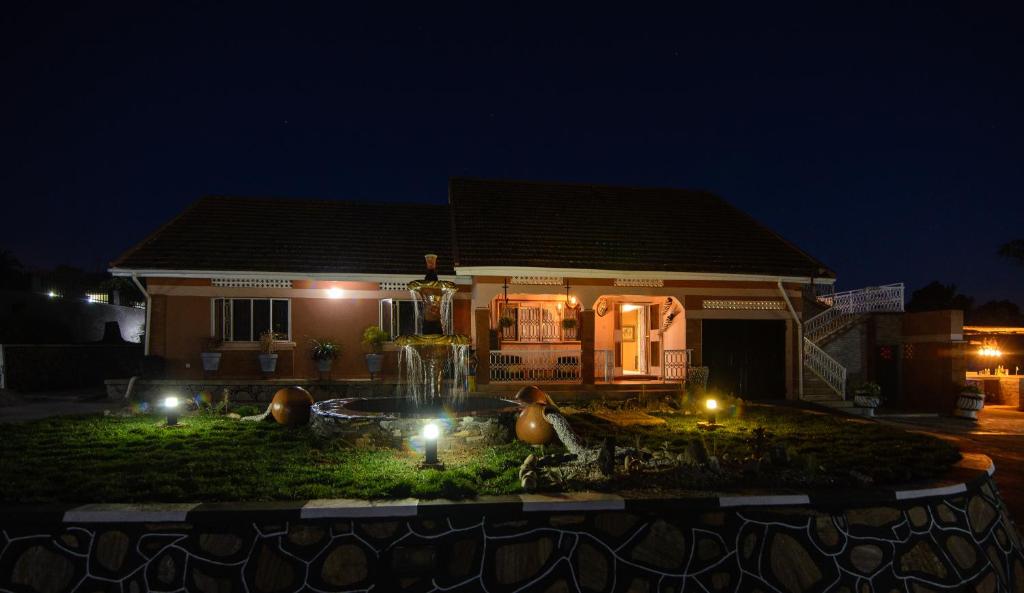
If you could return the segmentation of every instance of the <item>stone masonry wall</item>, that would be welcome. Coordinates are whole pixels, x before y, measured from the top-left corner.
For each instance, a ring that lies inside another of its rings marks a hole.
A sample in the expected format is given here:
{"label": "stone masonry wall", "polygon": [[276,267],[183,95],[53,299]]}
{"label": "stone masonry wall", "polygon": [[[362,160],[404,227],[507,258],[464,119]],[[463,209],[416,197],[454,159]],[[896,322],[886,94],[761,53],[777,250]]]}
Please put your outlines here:
{"label": "stone masonry wall", "polygon": [[488,513],[445,510],[403,518],[372,517],[360,519],[300,520],[226,510],[182,523],[130,523],[23,525],[8,520],[0,532],[0,589],[35,592],[186,590],[207,593],[234,591],[257,592],[382,590],[387,591],[633,591],[890,592],[976,591],[993,592],[1024,591],[1024,566],[1019,539],[992,484],[988,479],[963,494],[858,508],[826,510],[798,507],[693,509],[683,501],[664,501],[660,509],[586,512],[518,512],[496,506]]}

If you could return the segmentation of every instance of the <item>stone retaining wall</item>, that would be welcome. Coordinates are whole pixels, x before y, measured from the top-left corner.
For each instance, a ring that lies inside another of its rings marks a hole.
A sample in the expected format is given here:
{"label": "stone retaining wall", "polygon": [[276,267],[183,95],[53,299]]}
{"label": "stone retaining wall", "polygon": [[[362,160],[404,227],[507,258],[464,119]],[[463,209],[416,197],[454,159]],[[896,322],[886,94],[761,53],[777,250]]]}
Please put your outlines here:
{"label": "stone retaining wall", "polygon": [[890,502],[830,508],[828,504],[782,506],[788,497],[733,498],[656,501],[636,501],[601,495],[553,497],[530,495],[466,504],[437,501],[396,501],[385,503],[312,501],[289,505],[170,505],[167,510],[112,509],[99,504],[62,512],[46,525],[30,513],[9,511],[0,518],[0,589],[57,593],[74,589],[133,591],[162,590],[275,592],[296,591],[398,590],[507,591],[760,591],[764,592],[965,591],[994,592],[1024,591],[1024,565],[1018,536],[988,474],[970,483],[940,490],[956,493],[924,496],[897,493]]}

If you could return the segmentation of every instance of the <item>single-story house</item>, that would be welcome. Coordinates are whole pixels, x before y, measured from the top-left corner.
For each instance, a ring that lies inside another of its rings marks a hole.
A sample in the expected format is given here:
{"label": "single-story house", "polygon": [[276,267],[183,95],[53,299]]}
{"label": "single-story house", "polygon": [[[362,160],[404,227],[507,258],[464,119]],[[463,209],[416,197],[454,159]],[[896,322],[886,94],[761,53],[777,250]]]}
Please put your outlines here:
{"label": "single-story house", "polygon": [[[700,368],[714,387],[749,397],[797,397],[824,381],[836,397],[845,394],[845,370],[816,345],[853,312],[839,303],[895,303],[895,289],[832,295],[836,275],[828,267],[718,196],[702,191],[579,184],[452,178],[446,204],[260,199],[217,196],[202,198],[112,263],[111,272],[143,284],[149,303],[145,340],[148,355],[162,357],[167,378],[202,378],[200,355],[211,336],[222,340],[221,377],[258,378],[257,337],[268,328],[279,334],[277,378],[316,378],[317,368],[310,355],[311,339],[328,339],[341,343],[344,353],[334,367],[332,379],[368,377],[360,341],[364,328],[378,324],[393,337],[414,332],[414,303],[405,284],[424,275],[424,254],[438,254],[438,276],[459,285],[450,319],[455,332],[470,336],[479,362],[478,383],[596,383],[620,381],[675,381]],[[808,322],[824,316],[828,324]]]}

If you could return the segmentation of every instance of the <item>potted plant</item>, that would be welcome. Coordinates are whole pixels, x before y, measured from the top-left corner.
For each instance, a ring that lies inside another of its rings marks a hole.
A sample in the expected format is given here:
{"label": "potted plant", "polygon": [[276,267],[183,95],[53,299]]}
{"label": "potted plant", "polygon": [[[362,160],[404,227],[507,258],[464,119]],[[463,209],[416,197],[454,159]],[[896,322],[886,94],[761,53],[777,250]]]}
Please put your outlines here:
{"label": "potted plant", "polygon": [[561,320],[561,326],[563,330],[563,334],[567,337],[575,337],[575,331],[578,325],[576,317],[571,317],[567,318]]}
{"label": "potted plant", "polygon": [[873,417],[875,408],[879,407],[883,400],[880,385],[872,382],[865,382],[854,389],[854,395],[853,400],[855,406],[869,410],[868,415]]}
{"label": "potted plant", "polygon": [[516,322],[515,318],[509,315],[504,315],[498,318],[498,325],[500,329],[499,334],[502,337],[509,337],[511,328],[515,328]]}
{"label": "potted plant", "polygon": [[201,351],[200,355],[202,362],[203,370],[207,372],[214,372],[218,371],[222,354],[219,350],[223,342],[219,339],[214,337],[210,337],[205,340],[202,353]]}
{"label": "potted plant", "polygon": [[333,361],[341,354],[341,346],[329,340],[323,340],[311,339],[312,349],[311,353],[312,359],[316,362],[319,373],[330,373]]}
{"label": "potted plant", "polygon": [[374,376],[381,373],[383,362],[382,352],[384,343],[389,340],[389,334],[377,325],[370,325],[363,331],[362,342],[363,346],[366,351],[366,364],[372,380]]}
{"label": "potted plant", "polygon": [[970,383],[959,385],[959,392],[953,413],[955,416],[972,420],[977,420],[977,412],[983,408],[984,404],[984,394],[976,384]]}
{"label": "potted plant", "polygon": [[260,353],[258,356],[262,371],[266,374],[272,374],[276,369],[278,354],[274,353],[275,341],[278,337],[274,332],[268,330],[260,334],[259,345]]}

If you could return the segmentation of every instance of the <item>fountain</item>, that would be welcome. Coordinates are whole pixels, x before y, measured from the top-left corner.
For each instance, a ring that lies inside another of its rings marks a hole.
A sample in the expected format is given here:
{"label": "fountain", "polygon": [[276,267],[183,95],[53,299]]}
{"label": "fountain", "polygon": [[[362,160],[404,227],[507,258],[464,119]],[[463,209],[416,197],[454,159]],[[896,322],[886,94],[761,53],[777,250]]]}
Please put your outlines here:
{"label": "fountain", "polygon": [[423,279],[410,282],[407,287],[417,303],[414,335],[397,336],[393,341],[399,348],[399,388],[405,390],[404,396],[396,397],[332,399],[316,403],[312,408],[311,426],[317,434],[356,437],[374,434],[398,444],[419,432],[424,419],[439,420],[449,445],[460,437],[465,443],[494,444],[510,440],[513,417],[519,405],[509,400],[469,395],[466,386],[469,367],[469,336],[454,333],[451,320],[457,286],[452,282],[440,280],[436,272],[436,255],[426,255],[427,271]]}

